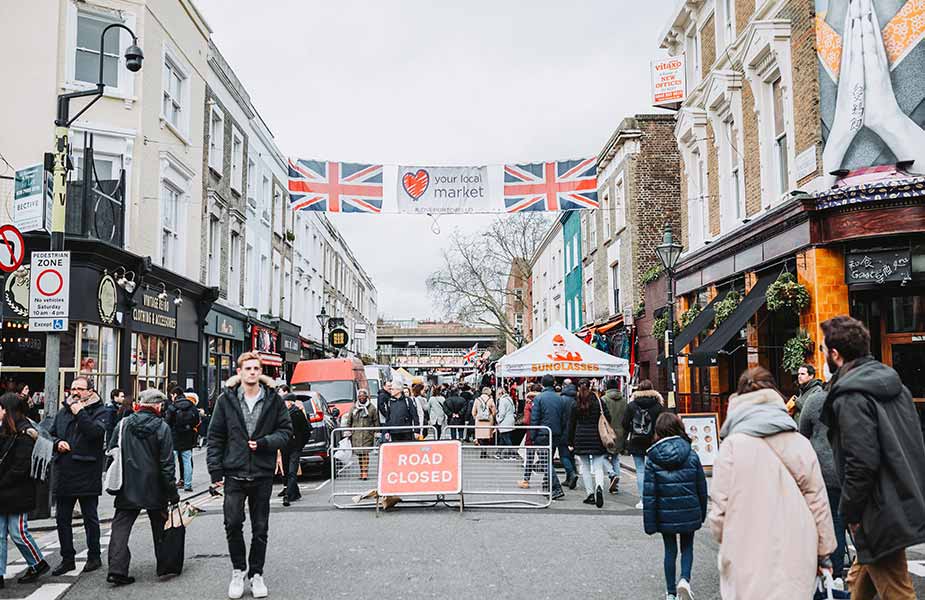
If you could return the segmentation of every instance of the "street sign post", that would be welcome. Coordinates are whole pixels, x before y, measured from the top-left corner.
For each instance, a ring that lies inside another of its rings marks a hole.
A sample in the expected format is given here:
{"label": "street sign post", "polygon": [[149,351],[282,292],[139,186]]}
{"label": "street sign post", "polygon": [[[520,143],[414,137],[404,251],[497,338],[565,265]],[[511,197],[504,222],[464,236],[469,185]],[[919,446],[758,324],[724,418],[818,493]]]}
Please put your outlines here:
{"label": "street sign post", "polygon": [[25,246],[23,237],[20,231],[13,225],[7,224],[0,227],[0,270],[9,273],[16,271],[22,264],[25,254]]}
{"label": "street sign post", "polygon": [[29,332],[45,331],[58,332],[66,331],[68,327],[70,275],[70,251],[59,251],[55,252],[32,252],[31,269],[29,315]]}

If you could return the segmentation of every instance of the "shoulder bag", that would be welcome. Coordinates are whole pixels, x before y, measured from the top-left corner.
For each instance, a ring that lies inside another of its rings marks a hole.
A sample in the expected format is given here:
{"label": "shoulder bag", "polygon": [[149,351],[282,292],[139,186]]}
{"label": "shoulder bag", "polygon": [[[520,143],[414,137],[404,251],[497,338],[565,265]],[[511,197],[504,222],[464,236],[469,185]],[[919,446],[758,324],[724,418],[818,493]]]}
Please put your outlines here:
{"label": "shoulder bag", "polygon": [[121,490],[123,478],[123,468],[121,456],[121,444],[123,443],[124,427],[125,421],[130,417],[123,417],[119,423],[119,432],[118,443],[107,452],[112,461],[107,470],[105,480],[105,490],[111,495],[117,495]]}
{"label": "shoulder bag", "polygon": [[598,433],[603,445],[608,451],[612,453],[616,450],[617,442],[617,436],[611,424],[605,415],[605,413],[601,399],[597,398],[600,409],[598,424]]}

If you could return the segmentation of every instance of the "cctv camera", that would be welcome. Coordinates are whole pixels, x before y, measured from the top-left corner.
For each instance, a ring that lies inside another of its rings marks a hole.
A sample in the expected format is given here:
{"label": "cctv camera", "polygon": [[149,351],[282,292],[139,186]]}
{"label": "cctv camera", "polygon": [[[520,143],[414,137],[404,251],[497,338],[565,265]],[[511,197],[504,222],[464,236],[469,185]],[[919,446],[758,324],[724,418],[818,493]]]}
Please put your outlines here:
{"label": "cctv camera", "polygon": [[142,68],[142,64],[144,57],[142,49],[138,46],[133,44],[127,48],[124,55],[127,69],[132,72],[137,72]]}

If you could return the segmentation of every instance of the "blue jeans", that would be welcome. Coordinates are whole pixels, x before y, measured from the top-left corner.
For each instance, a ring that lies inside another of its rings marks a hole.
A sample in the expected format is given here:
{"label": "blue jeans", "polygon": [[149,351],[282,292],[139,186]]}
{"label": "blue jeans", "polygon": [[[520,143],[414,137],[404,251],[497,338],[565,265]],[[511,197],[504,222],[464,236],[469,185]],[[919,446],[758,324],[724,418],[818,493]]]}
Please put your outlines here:
{"label": "blue jeans", "polygon": [[558,449],[560,460],[565,470],[567,479],[577,475],[577,472],[573,458],[566,441],[565,436],[553,436],[553,450]]}
{"label": "blue jeans", "polygon": [[44,558],[38,546],[28,530],[27,514],[0,514],[0,574],[5,572],[8,558],[7,547],[7,535],[11,538],[30,567],[34,566]]}
{"label": "blue jeans", "polygon": [[193,469],[192,454],[192,450],[184,450],[180,451],[175,451],[175,455],[180,462],[181,471],[183,479],[184,486],[187,490],[192,489]]}
{"label": "blue jeans", "polygon": [[833,577],[845,577],[845,565],[846,537],[846,526],[844,519],[839,510],[840,498],[841,494],[840,489],[832,488],[827,488],[827,492],[833,520],[837,544],[837,548],[831,557],[833,565]]}
{"label": "blue jeans", "polygon": [[[677,594],[676,565],[678,550],[677,535],[663,533],[664,551],[664,570],[668,594]],[[681,558],[681,578],[690,582],[693,559],[693,544],[694,532],[680,534]]]}
{"label": "blue jeans", "polygon": [[634,455],[633,456],[636,472],[636,476],[638,491],[640,500],[641,502],[644,494],[645,458],[645,455]]}
{"label": "blue jeans", "polygon": [[608,454],[604,456],[604,463],[605,475],[608,477],[613,477],[620,478],[621,469],[620,454]]}

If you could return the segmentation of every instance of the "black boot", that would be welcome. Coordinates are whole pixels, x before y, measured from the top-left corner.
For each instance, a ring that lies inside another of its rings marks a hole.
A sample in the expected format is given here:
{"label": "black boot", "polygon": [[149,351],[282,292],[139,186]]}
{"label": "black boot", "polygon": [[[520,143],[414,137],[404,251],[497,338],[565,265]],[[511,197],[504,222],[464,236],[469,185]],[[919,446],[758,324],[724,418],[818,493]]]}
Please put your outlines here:
{"label": "black boot", "polygon": [[109,574],[107,577],[107,582],[114,584],[116,586],[121,586],[133,584],[135,582],[135,578],[131,576],[127,576],[114,574]]}
{"label": "black boot", "polygon": [[65,574],[76,569],[76,566],[73,560],[64,560],[51,572],[52,576],[60,576]]}
{"label": "black boot", "polygon": [[18,583],[22,584],[26,584],[34,582],[42,575],[46,573],[51,569],[47,562],[43,559],[33,567],[29,567],[24,575],[18,579]]}

